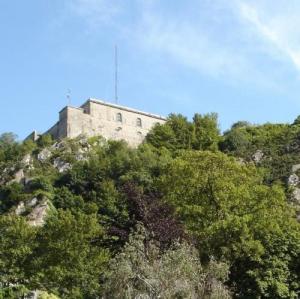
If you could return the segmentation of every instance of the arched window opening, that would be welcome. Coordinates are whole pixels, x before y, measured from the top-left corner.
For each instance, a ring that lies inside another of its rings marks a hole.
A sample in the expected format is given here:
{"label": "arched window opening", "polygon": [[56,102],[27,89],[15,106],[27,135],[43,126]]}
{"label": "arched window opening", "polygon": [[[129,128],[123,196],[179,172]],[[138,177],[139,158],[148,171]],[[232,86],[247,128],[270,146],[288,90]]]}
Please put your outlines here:
{"label": "arched window opening", "polygon": [[137,118],[136,123],[136,124],[138,127],[142,127],[142,122],[141,118]]}
{"label": "arched window opening", "polygon": [[118,122],[122,122],[122,114],[121,113],[117,113],[116,116],[116,121]]}

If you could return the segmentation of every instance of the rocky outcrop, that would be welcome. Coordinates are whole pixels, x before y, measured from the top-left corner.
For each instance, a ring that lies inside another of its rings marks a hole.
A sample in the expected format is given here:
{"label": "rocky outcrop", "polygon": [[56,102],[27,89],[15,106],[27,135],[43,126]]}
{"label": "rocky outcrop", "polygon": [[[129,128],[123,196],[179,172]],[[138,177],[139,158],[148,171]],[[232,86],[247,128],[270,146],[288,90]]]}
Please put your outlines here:
{"label": "rocky outcrop", "polygon": [[21,161],[22,165],[25,168],[29,168],[30,170],[33,166],[33,159],[31,155],[30,154],[26,154]]}
{"label": "rocky outcrop", "polygon": [[300,164],[296,164],[292,166],[292,171],[293,173],[297,172],[300,168]]}
{"label": "rocky outcrop", "polygon": [[37,204],[33,209],[29,215],[27,216],[28,222],[28,224],[32,226],[42,226],[45,222],[49,209],[49,204],[47,200],[42,203]]}
{"label": "rocky outcrop", "polygon": [[35,197],[31,199],[27,204],[28,207],[35,207],[33,206],[37,205],[38,201],[39,200]]}
{"label": "rocky outcrop", "polygon": [[27,217],[27,221],[29,225],[34,226],[42,226],[44,223],[49,210],[50,209],[48,200],[44,199],[40,200],[39,201],[37,197],[33,197],[31,200],[27,201],[21,201],[17,206],[14,212],[15,214],[19,216],[23,215],[26,211],[31,211]]}
{"label": "rocky outcrop", "polygon": [[47,160],[52,156],[52,152],[49,149],[45,148],[38,154],[37,159],[41,162],[43,162]]}
{"label": "rocky outcrop", "polygon": [[288,179],[288,185],[291,186],[297,186],[299,182],[299,177],[295,174],[291,174]]}
{"label": "rocky outcrop", "polygon": [[57,149],[55,150],[59,149],[63,149],[66,145],[67,144],[63,141],[59,142],[55,142],[51,147],[53,149]]}
{"label": "rocky outcrop", "polygon": [[59,158],[55,158],[53,162],[53,166],[61,173],[66,171],[70,169],[71,169],[71,164],[62,160],[62,159],[58,157]]}
{"label": "rocky outcrop", "polygon": [[19,216],[25,212],[26,210],[26,209],[25,205],[23,201],[21,201],[17,206],[15,210],[15,214],[18,216]]}
{"label": "rocky outcrop", "polygon": [[298,203],[296,204],[300,204],[300,188],[297,188],[297,187],[293,190],[292,195],[292,201]]}
{"label": "rocky outcrop", "polygon": [[25,176],[24,171],[23,169],[20,169],[14,174],[14,178],[7,183],[10,184],[11,184],[15,182],[18,183],[24,183]]}
{"label": "rocky outcrop", "polygon": [[11,165],[6,167],[0,172],[0,185],[5,184],[9,184],[13,182],[15,173],[16,173],[16,167],[15,165]]}
{"label": "rocky outcrop", "polygon": [[264,156],[264,154],[262,150],[257,150],[252,156],[252,160],[256,163],[260,163]]}

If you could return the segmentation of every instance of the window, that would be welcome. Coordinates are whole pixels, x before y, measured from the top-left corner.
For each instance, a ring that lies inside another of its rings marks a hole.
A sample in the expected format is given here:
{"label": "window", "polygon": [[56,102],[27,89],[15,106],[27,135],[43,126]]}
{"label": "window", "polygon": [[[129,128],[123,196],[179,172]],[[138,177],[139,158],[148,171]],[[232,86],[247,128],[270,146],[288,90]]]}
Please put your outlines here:
{"label": "window", "polygon": [[117,113],[116,116],[116,121],[118,122],[122,122],[122,114],[121,113]]}
{"label": "window", "polygon": [[142,127],[142,122],[141,118],[137,118],[136,123],[136,124],[138,127]]}
{"label": "window", "polygon": [[141,132],[137,132],[137,134],[139,138],[143,138],[143,136]]}

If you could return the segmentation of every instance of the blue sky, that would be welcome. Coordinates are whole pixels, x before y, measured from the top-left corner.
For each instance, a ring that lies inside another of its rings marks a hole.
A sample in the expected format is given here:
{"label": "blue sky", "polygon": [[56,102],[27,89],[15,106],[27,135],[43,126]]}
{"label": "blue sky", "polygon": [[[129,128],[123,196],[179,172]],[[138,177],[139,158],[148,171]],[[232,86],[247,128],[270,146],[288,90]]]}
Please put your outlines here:
{"label": "blue sky", "polygon": [[231,124],[239,120],[247,120],[254,123],[273,122],[292,122],[300,112],[300,2],[296,0],[188,0],[126,0],[0,0],[0,101],[1,105],[0,132],[13,131],[22,139],[34,129],[43,132],[58,120],[58,111],[67,104],[67,89],[71,90],[71,105],[81,105],[89,96],[114,102],[114,45],[119,44],[119,104],[163,115],[173,112],[183,114],[191,118],[194,113],[218,112],[221,130],[229,128]]}

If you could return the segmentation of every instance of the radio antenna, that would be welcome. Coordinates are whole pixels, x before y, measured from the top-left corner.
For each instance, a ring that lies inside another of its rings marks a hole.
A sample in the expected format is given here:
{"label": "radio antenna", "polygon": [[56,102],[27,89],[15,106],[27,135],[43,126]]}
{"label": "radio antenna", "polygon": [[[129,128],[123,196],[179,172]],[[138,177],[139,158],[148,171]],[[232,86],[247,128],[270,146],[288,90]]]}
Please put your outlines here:
{"label": "radio antenna", "polygon": [[71,91],[69,88],[67,91],[67,95],[66,95],[68,103],[68,106],[72,105],[71,104]]}
{"label": "radio antenna", "polygon": [[115,47],[115,103],[118,104],[118,48],[116,44]]}

